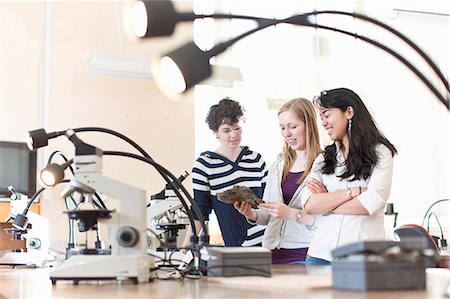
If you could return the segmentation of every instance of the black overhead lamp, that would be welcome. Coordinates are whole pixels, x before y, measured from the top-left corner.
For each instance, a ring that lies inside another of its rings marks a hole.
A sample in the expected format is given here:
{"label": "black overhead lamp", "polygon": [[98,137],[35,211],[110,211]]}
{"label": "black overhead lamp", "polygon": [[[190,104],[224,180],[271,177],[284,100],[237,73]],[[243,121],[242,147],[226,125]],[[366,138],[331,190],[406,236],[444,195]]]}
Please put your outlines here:
{"label": "black overhead lamp", "polygon": [[177,94],[181,94],[198,83],[210,77],[212,73],[212,69],[208,59],[220,53],[209,52],[211,51],[205,52],[201,50],[192,42],[160,58],[156,58],[152,59],[152,66],[156,64],[156,67],[152,67],[152,71],[159,86],[173,99],[175,99]]}
{"label": "black overhead lamp", "polygon": [[177,23],[185,21],[193,21],[198,18],[205,18],[212,17],[218,19],[244,19],[258,22],[259,26],[255,31],[252,30],[237,38],[217,45],[209,51],[204,51],[200,49],[192,42],[188,43],[181,47],[163,56],[159,56],[153,57],[151,63],[152,73],[158,85],[167,96],[173,100],[180,100],[182,94],[200,82],[208,78],[212,75],[212,69],[209,62],[210,58],[219,55],[237,41],[244,37],[262,29],[282,22],[275,20],[271,20],[250,16],[222,14],[206,15],[197,15],[191,12],[185,13],[181,13],[176,11],[171,1],[133,1],[126,5],[124,12],[124,28],[131,38],[146,38],[168,36],[172,35]]}
{"label": "black overhead lamp", "polygon": [[[152,71],[155,75],[156,82],[165,93],[172,99],[179,99],[182,94],[211,75],[211,67],[209,63],[210,58],[219,55],[236,42],[260,30],[280,23],[284,23],[329,30],[359,39],[376,47],[392,55],[410,69],[432,92],[446,108],[450,110],[450,91],[448,81],[433,61],[415,43],[392,27],[370,17],[356,13],[328,10],[311,12],[294,16],[284,19],[268,19],[250,16],[246,16],[227,14],[196,15],[192,13],[177,13],[170,1],[134,1],[130,5],[135,8],[135,13],[124,19],[132,24],[141,24],[135,26],[134,37],[144,38],[156,36],[171,35],[177,22],[184,21],[192,21],[198,18],[231,19],[246,19],[256,21],[259,26],[226,42],[220,43],[208,51],[202,51],[195,44],[190,43],[161,57],[156,58],[152,63]],[[337,28],[316,24],[311,17],[324,14],[340,15],[362,20],[378,27],[394,35],[407,44],[418,54],[419,54],[432,69],[445,89],[443,93],[409,61],[388,46],[362,35]],[[157,22],[159,27],[155,29],[153,23],[156,16],[166,19]],[[163,26],[167,26],[164,30]]]}
{"label": "black overhead lamp", "polygon": [[171,1],[131,1],[125,7],[124,14],[124,18],[130,20],[126,23],[124,23],[126,32],[131,31],[130,33],[140,38],[164,36],[171,36],[178,21],[193,20],[196,16],[192,13],[177,13]]}
{"label": "black overhead lamp", "polygon": [[[273,25],[285,22],[287,20],[267,20],[263,23],[260,18],[254,18],[258,23],[257,27],[228,41],[220,43],[215,46],[210,50],[206,51],[201,50],[194,42],[190,42],[175,50],[161,57],[157,56],[152,58],[152,72],[158,85],[165,94],[172,100],[180,100],[182,94],[199,83],[208,78],[212,75],[212,68],[209,62],[210,58],[219,55],[225,51],[236,42],[253,33]],[[308,21],[302,16],[296,16],[291,19],[301,20],[298,23],[307,23]]]}
{"label": "black overhead lamp", "polygon": [[124,8],[124,23],[123,25],[126,32],[132,38],[145,38],[171,36],[173,33],[178,22],[193,21],[200,18],[231,19],[242,19],[265,22],[268,19],[244,15],[217,14],[211,15],[199,15],[192,12],[177,12],[172,2],[166,0],[162,1],[148,0],[132,0],[127,3]]}

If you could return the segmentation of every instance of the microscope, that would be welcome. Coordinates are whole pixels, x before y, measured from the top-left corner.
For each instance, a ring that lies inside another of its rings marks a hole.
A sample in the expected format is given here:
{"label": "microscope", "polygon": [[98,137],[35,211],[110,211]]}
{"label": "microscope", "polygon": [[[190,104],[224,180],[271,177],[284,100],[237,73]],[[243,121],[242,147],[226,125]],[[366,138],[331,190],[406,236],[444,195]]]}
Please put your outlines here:
{"label": "microscope", "polygon": [[75,146],[74,167],[74,178],[60,196],[65,198],[79,192],[82,196],[88,197],[97,191],[102,193],[113,199],[116,206],[114,210],[100,209],[75,209],[67,212],[69,218],[79,221],[78,227],[83,231],[98,229],[98,225],[103,225],[107,227],[110,252],[103,252],[91,254],[71,254],[65,262],[49,273],[53,285],[59,280],[72,280],[75,285],[80,281],[85,280],[130,280],[134,283],[150,281],[150,269],[153,265],[153,261],[146,252],[147,242],[146,238],[147,220],[145,207],[146,203],[146,191],[142,190],[105,176],[101,174],[101,163],[102,151],[81,141],[75,134],[74,130],[67,130],[66,135]]}
{"label": "microscope", "polygon": [[[148,236],[150,240],[150,247],[148,250],[153,255],[160,256],[160,253],[166,251],[171,251],[172,254],[178,250],[177,240],[179,231],[186,228],[187,216],[183,210],[183,205],[173,189],[167,184],[162,191],[150,197],[150,201],[147,205],[147,211],[148,227],[152,233]],[[180,184],[189,174],[186,172],[178,178]],[[181,260],[184,255],[180,253],[180,256],[176,258]]]}
{"label": "microscope", "polygon": [[15,227],[10,221],[15,219],[24,209],[27,205],[28,201],[28,196],[17,192],[13,186],[7,187],[11,193],[10,200],[10,213],[3,223],[0,223],[1,232],[0,233],[0,247],[4,254],[0,258],[0,265],[11,266],[19,266],[36,267],[43,266],[47,260],[49,245],[49,232],[48,219],[38,214],[31,212],[28,213],[29,222],[24,228]]}

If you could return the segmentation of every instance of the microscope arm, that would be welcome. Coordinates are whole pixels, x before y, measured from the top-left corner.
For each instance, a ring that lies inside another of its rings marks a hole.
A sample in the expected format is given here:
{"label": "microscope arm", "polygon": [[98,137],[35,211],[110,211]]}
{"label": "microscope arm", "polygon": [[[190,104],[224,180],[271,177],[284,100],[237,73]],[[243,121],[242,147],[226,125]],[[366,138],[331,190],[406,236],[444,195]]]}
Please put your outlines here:
{"label": "microscope arm", "polygon": [[174,197],[172,198],[168,198],[164,200],[151,200],[150,205],[147,209],[147,214],[148,220],[158,219],[165,215],[167,211],[168,212],[180,209],[183,207],[179,199]]}
{"label": "microscope arm", "polygon": [[[118,255],[145,254],[146,246],[146,239],[145,237],[147,228],[146,223],[147,218],[146,211],[146,194],[145,190],[139,189],[119,181],[104,176],[97,172],[76,172],[75,177],[78,182],[84,184],[93,189],[108,195],[113,198],[118,200],[119,204],[115,213],[112,213],[112,218],[104,222],[108,225],[108,229],[113,235],[109,236],[113,255]],[[137,245],[130,247],[126,247],[120,246],[120,242],[117,235],[122,228],[130,227],[136,229],[140,236]]]}

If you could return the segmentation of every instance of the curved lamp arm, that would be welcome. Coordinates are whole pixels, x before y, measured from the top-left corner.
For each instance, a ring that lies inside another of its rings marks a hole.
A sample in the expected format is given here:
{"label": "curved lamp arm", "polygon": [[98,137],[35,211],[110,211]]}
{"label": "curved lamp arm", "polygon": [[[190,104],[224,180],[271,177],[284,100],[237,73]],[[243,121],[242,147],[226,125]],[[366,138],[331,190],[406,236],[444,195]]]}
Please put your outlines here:
{"label": "curved lamp arm", "polygon": [[[392,27],[368,16],[356,13],[329,10],[317,11],[294,16],[281,20],[268,19],[249,16],[226,14],[196,15],[192,13],[177,13],[170,1],[163,1],[165,6],[171,6],[170,14],[159,14],[159,18],[165,18],[166,22],[169,18],[172,29],[170,33],[156,36],[166,36],[171,35],[175,26],[179,22],[188,21],[192,21],[199,18],[228,19],[246,19],[258,22],[258,27],[236,37],[226,42],[218,44],[210,50],[205,52],[200,50],[192,43],[186,45],[166,55],[161,60],[169,61],[171,69],[176,69],[176,76],[181,79],[184,79],[185,83],[180,85],[174,89],[173,86],[168,86],[168,81],[164,79],[164,75],[173,77],[173,73],[166,73],[157,69],[155,73],[158,85],[172,98],[177,98],[176,94],[181,94],[196,84],[211,76],[211,67],[209,64],[209,59],[223,52],[233,44],[249,35],[273,25],[284,23],[318,28],[328,30],[332,30],[339,33],[352,36],[379,48],[392,55],[411,70],[432,92],[447,109],[450,110],[449,104],[450,100],[449,91],[449,84],[442,72],[427,54],[417,45],[404,35]],[[363,20],[379,27],[393,34],[411,47],[414,51],[420,55],[433,70],[445,87],[446,94],[442,95],[434,85],[410,62],[388,46],[364,36],[337,28],[311,23],[308,19],[308,17],[322,14],[330,14],[347,16]],[[143,4],[146,9],[148,15],[154,14],[158,7],[153,6],[152,1],[135,1]],[[143,38],[152,37],[151,30],[151,18],[147,16],[146,30],[148,34],[140,37]],[[193,62],[192,56],[202,57]],[[176,92],[170,91],[172,88]]]}
{"label": "curved lamp arm", "polygon": [[429,89],[448,110],[450,110],[449,101],[450,103],[450,98],[448,92],[445,98],[430,81],[410,62],[391,48],[376,41],[358,34],[326,26],[320,25],[315,25],[315,27],[322,29],[334,31],[343,34],[351,36],[373,45],[378,48],[392,55],[393,56],[411,70]]}
{"label": "curved lamp arm", "polygon": [[[57,131],[48,133],[42,128],[27,132],[28,134],[27,143],[30,150],[35,150],[41,147],[48,145],[48,140],[64,135],[65,135],[67,130]],[[141,147],[135,142],[126,136],[116,131],[110,129],[99,127],[80,127],[78,128],[73,128],[72,130],[77,133],[78,132],[100,132],[109,134],[117,137],[127,142],[137,150],[145,157],[152,159],[148,153]]]}
{"label": "curved lamp arm", "polygon": [[[192,208],[197,215],[202,225],[203,233],[201,237],[201,241],[206,244],[209,243],[209,237],[204,218],[201,213],[198,206],[184,186],[180,183],[178,187],[174,185],[178,183],[178,179],[169,171],[153,160],[148,153],[145,152],[139,145],[129,138],[122,134],[109,129],[98,127],[81,127],[83,128],[70,129],[62,131],[58,131],[50,133],[46,133],[44,129],[40,129],[29,132],[29,147],[34,150],[48,144],[48,139],[54,138],[65,134],[74,144],[80,143],[85,144],[76,136],[75,132],[102,132],[111,134],[120,138],[126,141],[139,151],[143,156],[136,155],[131,153],[117,152],[104,152],[103,155],[118,155],[130,157],[143,161],[154,166],[159,173],[173,189],[176,194],[181,199],[183,198],[179,192],[178,189],[182,190],[188,200],[191,204]],[[192,218],[193,242],[192,242],[195,246],[197,243],[197,236],[195,226]],[[185,208],[191,222],[192,215],[189,215],[190,210],[186,205]],[[70,165],[72,161],[72,159],[65,164]],[[181,200],[182,204],[186,204],[183,200]]]}
{"label": "curved lamp arm", "polygon": [[[209,244],[209,238],[208,229],[206,225],[205,220],[198,206],[187,190],[179,180],[168,170],[161,165],[157,163],[153,160],[131,153],[116,151],[104,151],[104,155],[128,157],[131,158],[136,159],[151,165],[157,169],[159,173],[165,174],[164,179],[173,190],[180,199],[181,203],[189,214],[190,209],[187,204],[183,197],[179,191],[180,188],[190,204],[191,204],[192,208],[197,215],[202,226],[201,243],[205,244]],[[193,231],[196,237],[195,226],[193,220],[189,216],[189,220],[191,224]]]}
{"label": "curved lamp arm", "polygon": [[394,28],[386,24],[371,17],[362,14],[356,13],[347,12],[330,10],[326,10],[320,11],[311,12],[312,15],[328,14],[339,15],[343,15],[363,20],[382,28],[390,32],[399,38],[407,44],[418,54],[422,57],[433,70],[439,78],[444,85],[447,91],[449,91],[449,83],[439,68],[429,56],[416,44],[410,39],[400,32]]}

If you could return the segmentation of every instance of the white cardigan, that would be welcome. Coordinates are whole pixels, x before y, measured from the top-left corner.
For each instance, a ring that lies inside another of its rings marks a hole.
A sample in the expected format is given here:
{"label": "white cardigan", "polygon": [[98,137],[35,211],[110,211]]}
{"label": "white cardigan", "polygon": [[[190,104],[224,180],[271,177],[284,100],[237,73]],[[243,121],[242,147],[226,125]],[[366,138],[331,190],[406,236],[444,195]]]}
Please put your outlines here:
{"label": "white cardigan", "polygon": [[[270,250],[283,248],[288,249],[304,248],[309,246],[315,226],[308,226],[291,219],[287,220],[278,219],[273,217],[266,211],[258,209],[253,209],[257,214],[258,218],[255,224],[267,225],[264,235],[262,246]],[[264,202],[283,202],[283,197],[281,188],[282,170],[285,163],[280,154],[276,161],[271,165],[268,176],[263,198]],[[296,190],[288,206],[298,209],[302,209],[300,195],[306,187],[304,181]]]}

